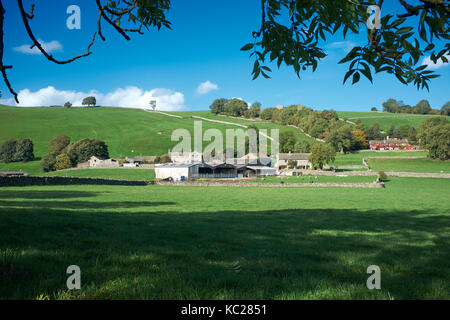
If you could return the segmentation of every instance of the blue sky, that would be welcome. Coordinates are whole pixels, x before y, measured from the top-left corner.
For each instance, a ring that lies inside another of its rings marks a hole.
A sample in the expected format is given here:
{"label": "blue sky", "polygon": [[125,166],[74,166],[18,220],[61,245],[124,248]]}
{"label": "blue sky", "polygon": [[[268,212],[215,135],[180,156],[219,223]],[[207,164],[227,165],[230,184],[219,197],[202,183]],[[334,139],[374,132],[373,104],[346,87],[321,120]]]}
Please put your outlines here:
{"label": "blue sky", "polygon": [[[76,104],[85,94],[94,94],[102,104],[138,107],[151,99],[156,99],[160,108],[170,110],[204,110],[217,98],[241,98],[251,103],[259,100],[265,108],[277,105],[301,104],[318,109],[367,111],[374,106],[379,108],[382,102],[390,98],[395,98],[414,105],[421,99],[428,99],[434,108],[440,108],[449,98],[448,89],[450,69],[447,65],[437,69],[442,77],[432,80],[430,92],[403,85],[394,78],[384,74],[375,75],[373,84],[364,78],[357,85],[341,84],[348,66],[336,63],[346,55],[347,48],[354,43],[365,44],[365,34],[348,36],[345,40],[338,36],[327,41],[326,48],[328,55],[320,64],[316,72],[304,72],[299,80],[293,70],[285,67],[273,68],[272,78],[252,80],[251,73],[253,62],[240,48],[245,44],[252,41],[251,33],[260,26],[260,0],[229,0],[225,1],[191,0],[172,0],[172,6],[168,18],[173,24],[172,30],[148,31],[143,37],[133,33],[131,41],[126,41],[109,26],[102,24],[106,42],[98,38],[92,50],[94,54],[69,65],[60,66],[47,61],[42,55],[27,53],[28,49],[23,46],[31,43],[21,22],[16,1],[6,1],[5,44],[4,63],[15,67],[7,73],[16,91],[21,91],[21,104],[30,105],[62,104],[68,100]],[[97,11],[93,0],[42,0],[36,2],[35,17],[31,22],[36,36],[53,48],[55,57],[63,59],[85,52],[97,25]],[[81,9],[81,30],[70,30],[66,28],[67,6],[77,4]],[[3,103],[12,103],[11,95],[2,83]],[[396,7],[389,1],[382,11],[382,15],[395,12]],[[33,2],[24,1],[27,8]],[[203,82],[202,90],[197,90]]]}

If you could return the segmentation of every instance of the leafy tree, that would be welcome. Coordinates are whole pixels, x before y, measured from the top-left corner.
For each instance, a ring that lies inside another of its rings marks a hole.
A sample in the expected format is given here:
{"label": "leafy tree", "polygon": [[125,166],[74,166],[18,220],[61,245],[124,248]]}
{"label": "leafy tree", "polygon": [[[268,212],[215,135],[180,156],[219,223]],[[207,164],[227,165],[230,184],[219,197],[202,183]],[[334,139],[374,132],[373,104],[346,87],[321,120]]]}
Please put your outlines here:
{"label": "leafy tree", "polygon": [[66,102],[64,105],[64,107],[69,108],[73,107],[72,106],[72,103],[70,102]]}
{"label": "leafy tree", "polygon": [[25,162],[34,160],[34,152],[33,154],[34,149],[33,142],[29,139],[21,139],[17,140],[9,140],[4,143],[0,148],[0,160],[6,163],[15,162]]}
{"label": "leafy tree", "polygon": [[15,156],[17,141],[15,140],[7,140],[0,148],[0,161],[7,163],[14,162],[15,160]]}
{"label": "leafy tree", "polygon": [[371,110],[373,112],[377,112],[378,111],[376,107],[372,107]]}
{"label": "leafy tree", "polygon": [[442,106],[441,111],[441,115],[448,116],[450,116],[450,101],[447,102]]}
{"label": "leafy tree", "polygon": [[373,125],[365,130],[367,139],[370,140],[374,140],[381,139],[382,137],[382,136],[379,124],[375,122]]}
{"label": "leafy tree", "polygon": [[252,104],[249,110],[248,115],[249,118],[258,118],[260,116],[261,110],[261,103],[257,102],[256,102]]}
{"label": "leafy tree", "polygon": [[[449,43],[439,39],[449,39],[449,9],[447,0],[423,0],[419,2],[399,1],[402,12],[390,12],[383,5],[383,1],[378,1],[379,9],[383,13],[379,25],[371,26],[369,19],[368,5],[375,2],[340,0],[307,1],[285,0],[263,0],[258,5],[262,10],[260,27],[252,33],[253,39],[240,50],[251,51],[250,56],[255,59],[252,75],[254,79],[261,75],[268,78],[271,70],[265,63],[276,61],[278,68],[283,64],[293,68],[297,75],[308,69],[315,71],[320,61],[327,55],[324,49],[328,39],[341,33],[344,39],[360,32],[361,28],[367,25],[367,44],[353,48],[339,63],[349,63],[349,70],[344,77],[344,82],[351,77],[353,83],[359,82],[362,73],[368,80],[373,81],[372,73],[386,72],[393,75],[404,84],[413,83],[419,88],[428,88],[429,80],[438,76],[421,65],[422,58],[429,55],[433,62],[448,63]],[[130,40],[130,34],[143,34],[143,30],[162,27],[171,28],[171,23],[165,18],[171,6],[170,0],[154,0],[150,1],[138,0],[121,1],[113,0],[96,0],[98,13],[91,15],[97,17],[97,30],[85,53],[64,61],[58,60],[43,47],[34,34],[30,21],[34,16],[34,4],[29,12],[26,11],[22,0],[17,0],[21,21],[32,43],[49,61],[59,64],[67,64],[92,54],[91,49],[98,36],[106,41],[102,28],[102,22],[116,30],[124,39]],[[18,96],[11,86],[5,71],[13,67],[4,64],[1,56],[0,66],[5,84],[18,103]],[[0,1],[0,24],[4,25],[6,11]],[[1,37],[3,43],[4,34],[2,28]],[[416,39],[420,37],[424,46]]]}
{"label": "leafy tree", "polygon": [[340,151],[345,153],[354,149],[355,147],[355,140],[353,136],[353,130],[352,126],[348,124],[336,129],[331,130],[327,135],[326,140],[336,151]]}
{"label": "leafy tree", "polygon": [[93,155],[101,159],[105,159],[109,158],[108,148],[105,142],[95,139],[84,139],[68,146],[67,150],[67,154],[71,160],[72,164],[74,165],[88,161]]}
{"label": "leafy tree", "polygon": [[391,98],[392,99],[389,99],[385,102],[382,104],[384,113],[385,112],[396,113],[398,113],[400,109],[399,103],[396,100]]}
{"label": "leafy tree", "polygon": [[226,104],[228,103],[228,100],[223,98],[220,98],[220,99],[213,100],[215,101],[210,105],[211,112],[215,114],[220,114],[224,113]]}
{"label": "leafy tree", "polygon": [[417,133],[415,128],[413,127],[411,127],[408,134],[408,142],[411,144],[416,144],[417,142]]}
{"label": "leafy tree", "polygon": [[244,113],[248,108],[248,106],[246,102],[240,99],[234,98],[233,97],[225,106],[224,113],[230,116],[234,116],[239,117],[244,115]]}
{"label": "leafy tree", "polygon": [[431,107],[428,101],[429,100],[422,100],[417,103],[417,104],[413,109],[413,113],[418,114],[428,114],[430,113],[432,108]]}
{"label": "leafy tree", "polygon": [[285,153],[294,152],[296,143],[296,139],[295,135],[293,131],[285,131],[280,133],[279,140],[279,145],[280,151],[281,153]]}
{"label": "leafy tree", "polygon": [[264,120],[271,120],[272,118],[273,113],[275,109],[273,108],[266,108],[261,111],[260,118]]}
{"label": "leafy tree", "polygon": [[93,106],[97,105],[96,104],[96,98],[92,96],[90,96],[85,98],[84,98],[82,102],[82,105]]}
{"label": "leafy tree", "polygon": [[17,141],[16,148],[14,159],[16,161],[25,161],[23,162],[31,161],[35,159],[34,152],[34,147],[33,142],[29,139],[20,139]]}
{"label": "leafy tree", "polygon": [[58,135],[50,140],[48,150],[52,153],[60,154],[70,143],[70,139],[68,136],[62,135]]}
{"label": "leafy tree", "polygon": [[335,150],[330,146],[326,144],[315,143],[311,148],[311,156],[310,154],[309,160],[315,168],[319,167],[317,168],[323,169],[323,168],[325,164],[329,164],[335,161]]}
{"label": "leafy tree", "polygon": [[418,132],[417,136],[420,142],[421,146],[429,151],[429,156],[433,159],[448,160],[450,157],[450,122],[445,118],[431,118],[423,121],[419,124]]}
{"label": "leafy tree", "polygon": [[70,158],[69,157],[66,153],[62,153],[57,156],[56,156],[54,168],[57,170],[61,170],[68,169],[72,167],[72,163]]}
{"label": "leafy tree", "polygon": [[355,148],[358,149],[367,149],[369,144],[365,133],[363,130],[357,129],[352,132],[353,137],[355,141]]}
{"label": "leafy tree", "polygon": [[326,120],[330,120],[332,119],[339,120],[339,117],[336,111],[332,110],[326,110],[321,112],[321,117]]}
{"label": "leafy tree", "polygon": [[155,111],[157,106],[157,101],[155,100],[151,100],[150,103],[149,103],[153,111]]}
{"label": "leafy tree", "polygon": [[51,153],[47,155],[42,158],[40,163],[41,167],[44,172],[51,172],[56,170],[55,166],[56,164],[56,155]]}
{"label": "leafy tree", "polygon": [[297,153],[310,153],[311,149],[311,146],[309,142],[305,140],[301,140],[297,141],[294,147],[294,151]]}

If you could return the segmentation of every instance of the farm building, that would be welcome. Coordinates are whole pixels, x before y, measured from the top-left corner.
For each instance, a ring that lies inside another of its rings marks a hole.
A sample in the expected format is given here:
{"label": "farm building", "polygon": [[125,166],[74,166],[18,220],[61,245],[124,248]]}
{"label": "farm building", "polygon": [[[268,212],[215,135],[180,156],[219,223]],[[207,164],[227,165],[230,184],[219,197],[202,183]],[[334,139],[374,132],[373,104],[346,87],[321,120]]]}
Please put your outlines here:
{"label": "farm building", "polygon": [[246,169],[246,177],[257,177],[274,176],[276,175],[276,171],[275,168],[268,167],[264,166],[247,166]]}
{"label": "farm building", "polygon": [[408,139],[395,139],[397,138],[391,139],[388,138],[384,140],[373,140],[369,141],[370,149],[374,151],[383,151],[404,150],[416,150],[416,147],[408,143]]}
{"label": "farm building", "polygon": [[95,156],[93,156],[89,159],[88,163],[88,167],[93,168],[119,168],[120,166],[120,159],[101,159]]}
{"label": "farm building", "polygon": [[203,161],[203,157],[202,153],[198,152],[169,152],[169,156],[170,156],[172,162],[177,163],[200,163]]}
{"label": "farm building", "polygon": [[238,167],[234,165],[226,163],[222,163],[218,164],[214,163],[200,163],[199,166],[199,178],[210,178],[217,179],[238,178]]}
{"label": "farm building", "polygon": [[191,180],[195,179],[199,177],[199,170],[200,164],[175,163],[166,163],[164,164],[159,164],[155,166],[155,175],[156,179],[164,180],[169,179],[176,181],[182,181]]}
{"label": "farm building", "polygon": [[294,161],[296,169],[300,169],[309,170],[313,167],[312,166],[311,162],[309,161],[310,153],[280,153],[278,154],[277,155],[277,161],[276,166],[277,170],[283,169],[288,167],[289,161]]}

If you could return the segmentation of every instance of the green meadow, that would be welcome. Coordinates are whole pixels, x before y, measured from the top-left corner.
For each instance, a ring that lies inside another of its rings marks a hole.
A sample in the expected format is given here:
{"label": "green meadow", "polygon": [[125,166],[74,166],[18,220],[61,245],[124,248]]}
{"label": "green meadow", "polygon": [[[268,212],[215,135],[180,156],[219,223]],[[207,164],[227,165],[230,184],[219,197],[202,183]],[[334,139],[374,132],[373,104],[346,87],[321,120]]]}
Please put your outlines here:
{"label": "green meadow", "polygon": [[[437,115],[427,115],[405,114],[398,113],[376,112],[359,112],[341,111],[337,112],[341,119],[347,118],[348,120],[354,122],[357,118],[361,119],[362,123],[367,126],[372,126],[375,122],[379,124],[381,129],[386,131],[393,125],[398,128],[403,125],[408,125],[417,128],[420,122],[431,117],[441,117]],[[445,117],[450,120],[450,117]]]}
{"label": "green meadow", "polygon": [[44,175],[47,176],[74,177],[83,178],[113,179],[118,180],[141,181],[150,181],[155,179],[155,171],[152,169],[130,169],[119,168],[117,169],[85,169],[67,170],[51,172]]}
{"label": "green meadow", "polygon": [[[38,297],[53,299],[450,299],[450,216],[449,179],[391,178],[384,189],[323,188],[251,188],[148,186],[144,187],[86,186],[0,188],[0,299],[34,299]],[[66,286],[68,265],[78,265],[81,269],[81,290],[69,291]],[[377,264],[381,270],[381,290],[368,290],[366,268]]]}
{"label": "green meadow", "polygon": [[443,161],[428,159],[368,159],[367,162],[371,170],[375,171],[398,172],[408,172],[431,173],[450,173],[450,161]]}

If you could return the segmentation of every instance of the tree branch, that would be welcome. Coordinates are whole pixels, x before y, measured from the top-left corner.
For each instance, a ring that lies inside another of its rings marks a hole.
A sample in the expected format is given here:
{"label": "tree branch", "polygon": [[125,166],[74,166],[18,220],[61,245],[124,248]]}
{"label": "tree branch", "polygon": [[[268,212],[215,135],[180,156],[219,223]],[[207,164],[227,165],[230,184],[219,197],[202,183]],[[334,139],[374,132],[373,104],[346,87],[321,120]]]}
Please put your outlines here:
{"label": "tree branch", "polygon": [[76,56],[68,60],[61,61],[56,59],[46,51],[38,41],[34,35],[28,21],[33,16],[25,12],[22,0],[17,0],[17,1],[22,18],[25,28],[29,36],[33,43],[32,47],[36,46],[48,60],[53,62],[57,64],[67,64],[84,57],[91,55],[90,49],[94,43],[97,33],[95,33],[92,41],[89,45],[86,53],[81,55]]}
{"label": "tree branch", "polygon": [[1,0],[0,1],[0,72],[2,73],[3,79],[11,94],[13,95],[16,102],[19,103],[18,96],[18,95],[13,89],[9,80],[7,76],[6,70],[12,68],[12,66],[6,66],[3,64],[4,44],[4,16],[5,12],[6,12],[4,8]]}

